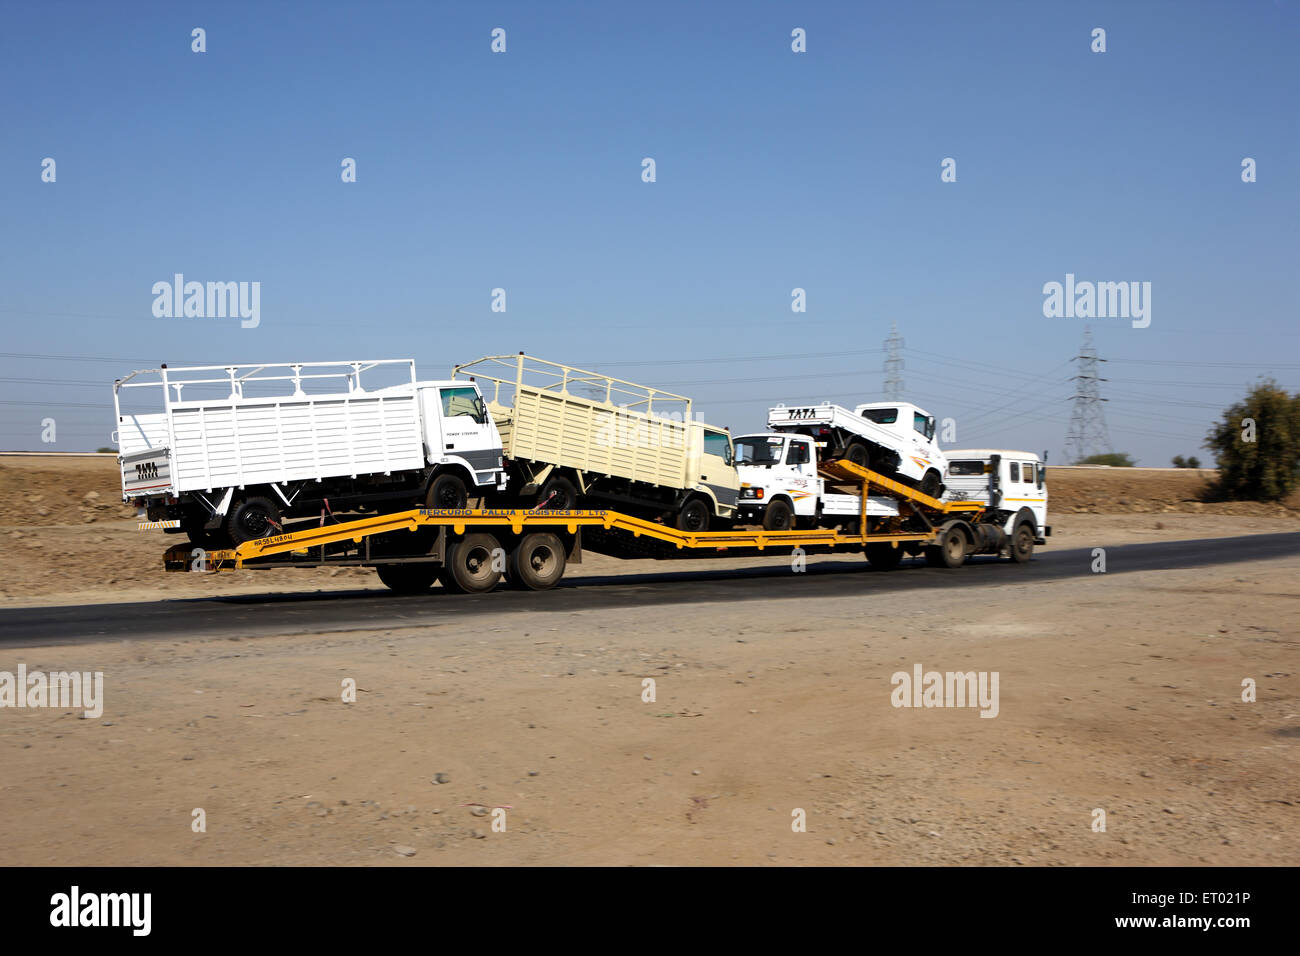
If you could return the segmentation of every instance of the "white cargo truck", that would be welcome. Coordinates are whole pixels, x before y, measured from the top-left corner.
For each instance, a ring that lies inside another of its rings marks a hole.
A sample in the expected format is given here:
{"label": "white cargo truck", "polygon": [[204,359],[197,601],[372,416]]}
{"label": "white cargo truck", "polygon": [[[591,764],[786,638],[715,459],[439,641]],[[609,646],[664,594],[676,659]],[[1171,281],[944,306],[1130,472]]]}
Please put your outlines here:
{"label": "white cargo truck", "polygon": [[[474,383],[461,381],[418,381],[412,359],[326,363],[310,362],[258,365],[198,366],[136,371],[114,382],[114,394],[123,498],[137,504],[153,526],[188,535],[197,545],[220,546],[280,533],[283,519],[332,515],[342,511],[384,512],[414,507],[465,508],[470,499],[505,489],[501,438]],[[398,377],[397,383],[363,389],[362,374],[369,378]]]}
{"label": "white cargo truck", "polygon": [[933,498],[941,496],[946,460],[935,439],[935,418],[917,406],[900,402],[863,403],[852,410],[832,403],[807,406],[777,406],[769,409],[767,428],[771,431],[806,435],[816,440],[821,461],[845,459],[881,474],[897,478]]}
{"label": "white cargo truck", "polygon": [[949,451],[945,501],[976,501],[985,505],[990,516],[982,531],[985,548],[995,544],[1018,560],[1027,560],[1035,544],[1044,544],[1051,531],[1047,515],[1048,495],[1045,464],[1036,453],[1019,450],[976,448]]}
{"label": "white cargo truck", "polygon": [[[781,531],[799,528],[842,528],[851,533],[857,529],[862,507],[860,495],[826,492],[826,479],[819,474],[816,441],[805,435],[774,432],[738,436],[734,442],[740,486],[738,520],[747,524],[761,524],[766,531]],[[892,497],[868,495],[867,516],[871,518],[899,516],[898,499]]]}
{"label": "white cargo truck", "polygon": [[500,433],[512,489],[524,507],[569,510],[588,504],[618,507],[628,513],[673,524],[681,530],[704,531],[719,520],[728,521],[735,515],[739,485],[728,431],[693,420],[690,398],[522,354],[489,356],[453,368],[453,377],[491,383],[488,407]]}

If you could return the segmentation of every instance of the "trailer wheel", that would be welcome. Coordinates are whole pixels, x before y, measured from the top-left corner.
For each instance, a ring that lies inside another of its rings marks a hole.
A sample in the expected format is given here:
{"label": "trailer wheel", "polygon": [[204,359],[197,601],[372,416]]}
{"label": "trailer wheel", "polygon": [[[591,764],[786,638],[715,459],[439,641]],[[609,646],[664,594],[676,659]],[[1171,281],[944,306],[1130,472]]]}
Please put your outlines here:
{"label": "trailer wheel", "polygon": [[795,526],[795,517],[792,507],[786,500],[778,498],[770,502],[766,508],[763,523],[763,529],[770,531],[783,531],[792,530]]}
{"label": "trailer wheel", "polygon": [[930,566],[954,569],[960,567],[965,561],[967,550],[966,536],[958,527],[951,527],[940,532],[938,545],[927,546],[924,551],[926,563]]}
{"label": "trailer wheel", "polygon": [[472,533],[450,543],[447,549],[444,572],[437,577],[449,590],[459,593],[479,593],[489,591],[499,583],[502,577],[502,570],[494,570],[496,552],[502,547],[495,537],[482,533]]}
{"label": "trailer wheel", "polygon": [[884,571],[896,569],[900,564],[904,556],[903,547],[895,547],[887,543],[867,544],[865,551],[866,556],[872,568]]}
{"label": "trailer wheel", "polygon": [[710,518],[710,510],[706,502],[702,498],[690,498],[682,507],[676,518],[676,527],[680,530],[695,533],[704,532],[708,530]]}
{"label": "trailer wheel", "polygon": [[461,477],[452,473],[444,473],[437,476],[429,487],[426,497],[425,504],[427,509],[463,509],[467,507],[468,499],[468,493],[465,483]]}
{"label": "trailer wheel", "polygon": [[264,496],[254,496],[235,503],[226,520],[226,531],[235,545],[275,534],[282,530],[279,508],[274,501]]}
{"label": "trailer wheel", "polygon": [[868,447],[864,444],[856,442],[849,445],[845,450],[843,457],[847,459],[851,462],[864,468],[870,468],[870,455]]}
{"label": "trailer wheel", "polygon": [[575,509],[577,505],[578,493],[576,486],[570,479],[562,475],[555,475],[548,479],[544,484],[538,496],[535,508],[539,509],[568,511]]}
{"label": "trailer wheel", "polygon": [[1026,521],[1017,525],[1008,546],[1009,558],[1016,563],[1025,563],[1031,560],[1035,543],[1034,528]]}
{"label": "trailer wheel", "polygon": [[435,563],[421,563],[378,565],[376,569],[380,581],[394,592],[401,594],[412,594],[421,593],[428,590],[436,579],[439,568]]}
{"label": "trailer wheel", "polygon": [[555,586],[563,576],[566,564],[566,552],[563,543],[557,535],[550,533],[530,533],[522,538],[509,557],[509,577],[511,584],[517,588],[536,591],[549,589]]}
{"label": "trailer wheel", "polygon": [[923,494],[933,498],[938,499],[942,493],[943,489],[942,481],[940,475],[936,472],[932,470],[926,473],[921,482],[918,490]]}

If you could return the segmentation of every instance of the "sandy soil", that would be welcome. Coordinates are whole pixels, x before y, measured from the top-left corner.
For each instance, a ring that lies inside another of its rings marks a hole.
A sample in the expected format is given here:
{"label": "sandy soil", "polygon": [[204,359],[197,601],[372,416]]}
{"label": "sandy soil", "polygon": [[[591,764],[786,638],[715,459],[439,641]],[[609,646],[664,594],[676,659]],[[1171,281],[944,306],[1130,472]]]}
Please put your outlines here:
{"label": "sandy soil", "polygon": [[[473,626],[443,624],[289,637],[174,638],[3,650],[0,669],[103,671],[107,706],[96,720],[58,709],[0,709],[6,772],[0,779],[0,852],[10,865],[37,864],[1061,864],[1300,864],[1300,782],[1299,559],[1192,570],[1112,575],[984,588],[901,592],[897,603],[848,596],[808,602],[777,600],[518,615],[485,610]],[[213,593],[225,588],[272,589],[270,577],[164,575],[157,567],[163,536],[139,534],[111,510],[89,522],[19,526],[5,497],[5,602]],[[1159,512],[1054,517],[1052,548],[1296,529],[1295,518]],[[1000,712],[991,720],[972,708],[894,708],[890,676],[920,663],[925,670],[998,672]],[[583,573],[687,567],[591,558]],[[289,587],[356,586],[311,572],[285,572]],[[65,470],[43,493],[82,487]],[[1241,701],[1243,678],[1257,682],[1257,702]],[[357,684],[356,703],[340,700],[343,680]],[[655,679],[657,700],[642,702],[643,679]],[[795,810],[806,812],[807,833],[791,832]],[[196,807],[206,812],[206,833],[191,829]],[[1107,813],[1105,833],[1092,830],[1097,808]],[[492,829],[495,809],[504,809],[505,832]]]}

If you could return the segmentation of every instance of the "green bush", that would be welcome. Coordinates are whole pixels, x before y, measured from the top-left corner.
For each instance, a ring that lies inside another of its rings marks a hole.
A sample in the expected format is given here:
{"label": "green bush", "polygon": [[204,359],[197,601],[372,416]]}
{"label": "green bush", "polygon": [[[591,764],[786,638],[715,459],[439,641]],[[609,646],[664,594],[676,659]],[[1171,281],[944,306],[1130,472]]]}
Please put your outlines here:
{"label": "green bush", "polygon": [[1294,490],[1300,480],[1300,394],[1290,395],[1272,379],[1261,379],[1242,400],[1224,411],[1222,420],[1214,426],[1207,436],[1204,447],[1213,451],[1218,462],[1219,476],[1210,489],[1212,497],[1234,500],[1279,500]]}
{"label": "green bush", "polygon": [[1126,453],[1104,453],[1086,457],[1074,463],[1080,465],[1105,465],[1115,467],[1135,467],[1135,461]]}

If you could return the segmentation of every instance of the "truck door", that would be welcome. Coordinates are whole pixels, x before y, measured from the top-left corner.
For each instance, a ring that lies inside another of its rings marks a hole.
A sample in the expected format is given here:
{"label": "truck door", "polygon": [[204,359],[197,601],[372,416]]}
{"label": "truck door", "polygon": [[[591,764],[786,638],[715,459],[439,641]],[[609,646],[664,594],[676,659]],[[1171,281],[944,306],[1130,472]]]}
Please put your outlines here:
{"label": "truck door", "polygon": [[440,447],[430,449],[431,456],[437,460],[454,457],[463,459],[476,474],[476,481],[481,484],[492,483],[493,476],[480,474],[499,468],[502,451],[499,434],[476,387],[472,385],[439,387],[438,392],[438,411],[441,435],[430,436],[431,445],[435,437],[440,440]]}
{"label": "truck door", "polygon": [[708,487],[716,497],[723,517],[729,516],[738,499],[739,481],[734,463],[732,443],[729,434],[704,427],[700,471],[700,481]]}

